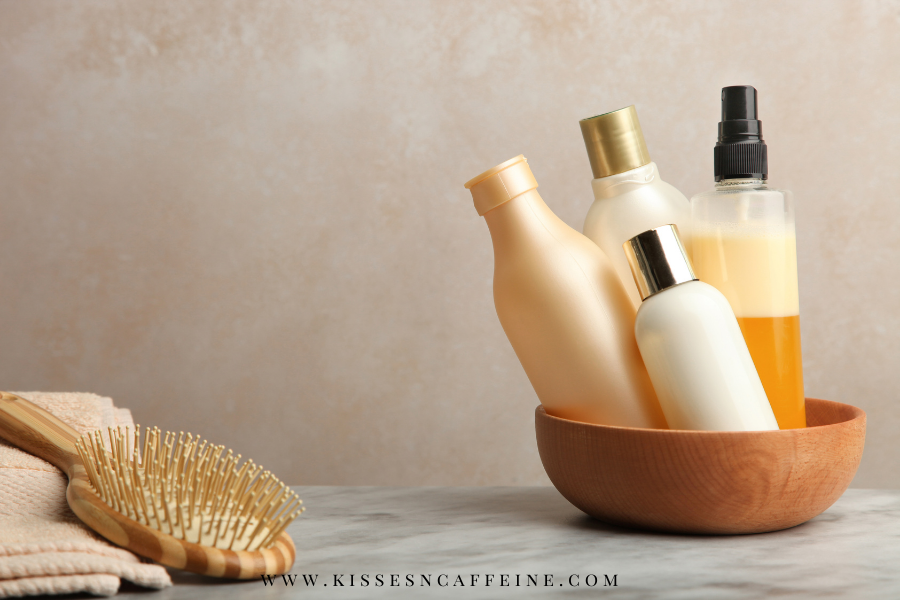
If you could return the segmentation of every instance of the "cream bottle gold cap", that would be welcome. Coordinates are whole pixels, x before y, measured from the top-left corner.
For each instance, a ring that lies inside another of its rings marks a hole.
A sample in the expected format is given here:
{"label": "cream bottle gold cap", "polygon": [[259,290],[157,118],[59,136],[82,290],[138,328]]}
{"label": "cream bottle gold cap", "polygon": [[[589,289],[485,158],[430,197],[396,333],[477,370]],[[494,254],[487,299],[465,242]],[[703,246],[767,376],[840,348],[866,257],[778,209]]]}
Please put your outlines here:
{"label": "cream bottle gold cap", "polygon": [[624,243],[623,247],[636,284],[643,300],[652,295],[682,283],[696,280],[690,261],[678,235],[677,225],[666,225],[641,233]]}
{"label": "cream bottle gold cap", "polygon": [[641,167],[651,162],[634,105],[590,118],[581,120],[580,124],[591,166],[594,179],[606,177]]}
{"label": "cream bottle gold cap", "polygon": [[470,190],[473,197],[475,208],[480,216],[508,201],[522,194],[539,187],[524,156],[520,155],[476,176],[466,183],[465,188]]}

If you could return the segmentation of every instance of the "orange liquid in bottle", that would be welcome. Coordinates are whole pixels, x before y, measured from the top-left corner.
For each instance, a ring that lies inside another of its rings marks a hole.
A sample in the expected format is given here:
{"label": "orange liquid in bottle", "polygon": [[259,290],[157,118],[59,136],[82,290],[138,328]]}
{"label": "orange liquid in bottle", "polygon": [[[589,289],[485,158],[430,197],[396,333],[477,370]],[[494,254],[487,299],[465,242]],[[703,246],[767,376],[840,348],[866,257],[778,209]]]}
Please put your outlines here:
{"label": "orange liquid in bottle", "polygon": [[799,298],[796,270],[796,242],[793,234],[769,235],[736,235],[728,232],[700,235],[695,234],[693,240],[694,270],[699,279],[715,287],[726,296],[733,309],[780,429],[801,428],[806,426],[799,318]]}
{"label": "orange liquid in bottle", "polygon": [[805,406],[800,345],[800,334],[799,315],[785,317],[738,317],[738,322],[774,413],[780,429],[802,428],[806,426]]}

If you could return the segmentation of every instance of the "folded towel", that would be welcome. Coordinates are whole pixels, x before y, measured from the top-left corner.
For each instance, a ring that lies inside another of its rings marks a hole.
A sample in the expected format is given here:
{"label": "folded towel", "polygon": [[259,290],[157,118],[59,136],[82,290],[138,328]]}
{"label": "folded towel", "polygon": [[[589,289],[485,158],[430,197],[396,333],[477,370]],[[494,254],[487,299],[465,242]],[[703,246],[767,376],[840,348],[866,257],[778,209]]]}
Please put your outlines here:
{"label": "folded towel", "polygon": [[[109,596],[117,593],[122,578],[141,586],[158,589],[171,585],[171,579],[163,567],[145,562],[132,553],[111,544],[81,523],[68,506],[65,496],[67,478],[58,468],[0,440],[0,598],[45,594],[65,594],[81,592]],[[81,433],[118,426],[134,426],[129,410],[115,408],[111,400],[91,393],[16,393],[47,410]]]}

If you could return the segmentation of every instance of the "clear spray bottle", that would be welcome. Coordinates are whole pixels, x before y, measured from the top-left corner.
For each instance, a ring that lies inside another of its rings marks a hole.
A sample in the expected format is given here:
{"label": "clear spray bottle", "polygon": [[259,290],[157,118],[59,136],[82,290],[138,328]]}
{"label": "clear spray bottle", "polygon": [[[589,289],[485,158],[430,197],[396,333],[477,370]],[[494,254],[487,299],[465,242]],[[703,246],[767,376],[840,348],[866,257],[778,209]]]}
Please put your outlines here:
{"label": "clear spray bottle", "polygon": [[770,187],[767,183],[767,151],[757,110],[757,90],[750,86],[731,86],[722,89],[722,118],[718,128],[718,141],[714,150],[715,189],[692,197],[692,258],[696,277],[718,289],[727,298],[735,314],[775,416],[781,429],[806,427],[799,319],[799,301],[794,209],[791,192]]}

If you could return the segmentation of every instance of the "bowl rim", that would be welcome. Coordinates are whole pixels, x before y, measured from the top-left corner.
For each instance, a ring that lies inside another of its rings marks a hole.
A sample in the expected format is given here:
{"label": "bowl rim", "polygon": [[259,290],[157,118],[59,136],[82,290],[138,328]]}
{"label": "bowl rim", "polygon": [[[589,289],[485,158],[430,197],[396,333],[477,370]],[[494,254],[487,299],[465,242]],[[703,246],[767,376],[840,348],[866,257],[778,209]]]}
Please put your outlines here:
{"label": "bowl rim", "polygon": [[861,421],[865,423],[867,414],[861,408],[848,404],[830,400],[806,397],[805,402],[810,401],[828,403],[852,409],[853,414],[852,418],[842,421],[825,425],[816,425],[803,428],[770,430],[736,431],[701,430],[665,429],[644,428],[598,424],[576,421],[552,415],[546,412],[542,404],[538,404],[535,410],[536,419],[546,418],[552,422],[556,421],[581,427],[626,432],[632,432],[637,435],[717,436],[728,435],[734,436],[783,435],[813,435],[824,428],[845,427],[853,423]]}

